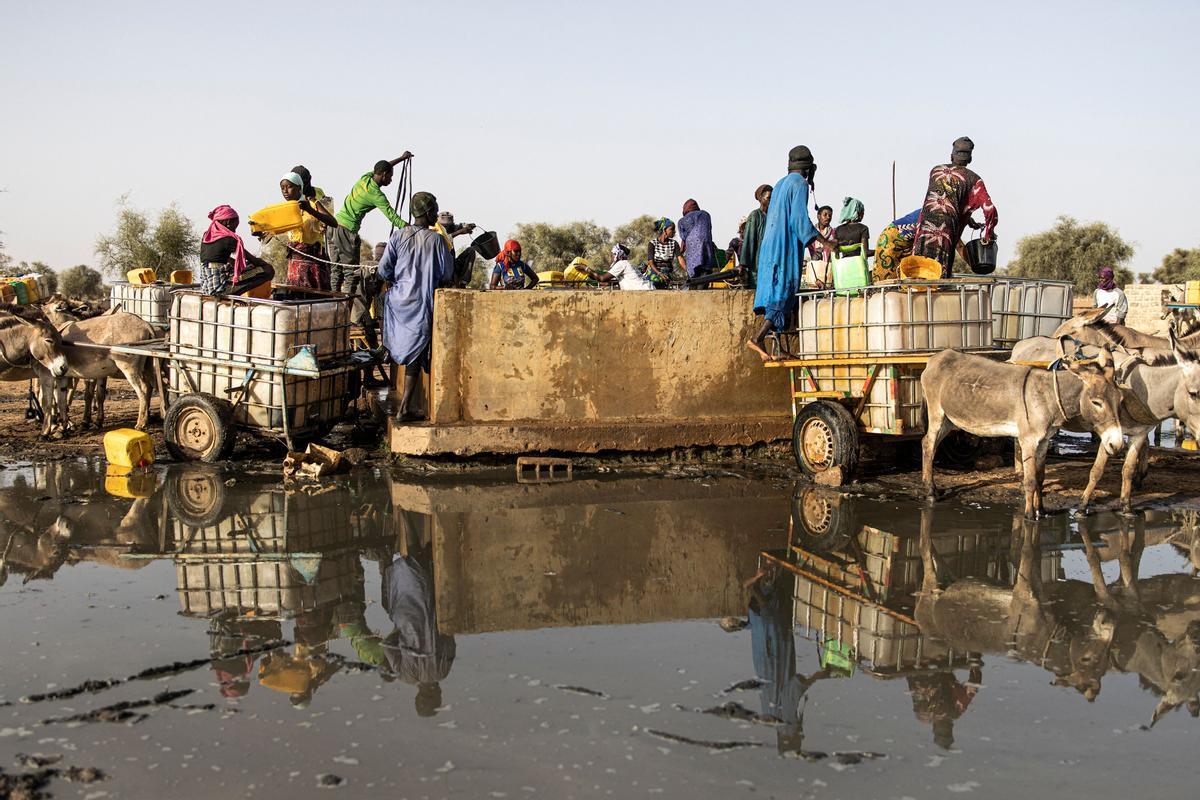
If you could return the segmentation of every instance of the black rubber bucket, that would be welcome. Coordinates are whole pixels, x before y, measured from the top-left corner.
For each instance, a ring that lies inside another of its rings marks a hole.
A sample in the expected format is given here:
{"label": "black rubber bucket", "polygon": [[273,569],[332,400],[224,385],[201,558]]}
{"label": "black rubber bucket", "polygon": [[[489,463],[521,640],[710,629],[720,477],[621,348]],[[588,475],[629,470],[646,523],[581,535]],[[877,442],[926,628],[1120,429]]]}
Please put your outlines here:
{"label": "black rubber bucket", "polygon": [[491,260],[496,258],[500,252],[500,248],[496,232],[487,231],[475,238],[472,242],[472,246],[484,260]]}
{"label": "black rubber bucket", "polygon": [[994,238],[989,244],[983,244],[982,239],[973,239],[967,243],[965,247],[968,264],[974,274],[985,275],[993,273],[997,267],[998,248]]}

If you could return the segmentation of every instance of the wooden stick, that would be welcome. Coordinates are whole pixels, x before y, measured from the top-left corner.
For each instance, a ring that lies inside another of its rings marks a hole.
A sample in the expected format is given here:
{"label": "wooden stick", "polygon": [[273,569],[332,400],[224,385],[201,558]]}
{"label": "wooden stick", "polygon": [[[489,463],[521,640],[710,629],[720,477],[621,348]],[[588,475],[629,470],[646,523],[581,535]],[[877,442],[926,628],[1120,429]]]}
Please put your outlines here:
{"label": "wooden stick", "polygon": [[893,159],[892,166],[892,208],[893,212],[892,216],[893,220],[897,219],[896,196],[896,161]]}

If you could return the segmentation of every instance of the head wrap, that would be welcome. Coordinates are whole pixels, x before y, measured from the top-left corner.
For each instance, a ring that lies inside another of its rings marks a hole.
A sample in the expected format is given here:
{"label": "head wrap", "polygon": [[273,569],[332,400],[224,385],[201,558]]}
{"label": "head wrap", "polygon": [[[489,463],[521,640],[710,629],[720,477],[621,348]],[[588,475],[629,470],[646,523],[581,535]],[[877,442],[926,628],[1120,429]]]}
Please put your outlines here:
{"label": "head wrap", "polygon": [[754,195],[755,200],[761,203],[763,194],[767,192],[773,191],[773,187],[768,184],[762,184],[755,190]]}
{"label": "head wrap", "polygon": [[305,183],[303,177],[295,171],[293,171],[284,175],[281,180],[290,182],[300,188],[302,198],[305,194]]}
{"label": "head wrap", "polygon": [[1113,291],[1116,287],[1114,271],[1111,267],[1104,267],[1099,272],[1100,279],[1098,288],[1105,291]]}
{"label": "head wrap", "polygon": [[428,192],[421,191],[414,194],[410,201],[410,210],[414,217],[425,217],[437,211],[437,200],[435,196]]}
{"label": "head wrap", "polygon": [[865,212],[864,204],[858,199],[851,197],[845,197],[844,199],[839,221],[840,223],[855,222],[861,221]]}
{"label": "head wrap", "polygon": [[673,220],[663,217],[656,220],[654,224],[654,229],[656,233],[661,233],[674,224]]}
{"label": "head wrap", "polygon": [[518,241],[510,239],[505,242],[503,246],[502,251],[496,259],[507,265],[511,264],[515,259],[515,253],[521,250],[521,246]]}
{"label": "head wrap", "polygon": [[974,145],[973,141],[968,137],[960,137],[953,142],[951,159],[954,164],[965,165],[971,162]]}
{"label": "head wrap", "polygon": [[233,238],[236,243],[234,259],[233,284],[237,282],[246,267],[243,241],[239,236],[222,223],[225,221],[239,218],[238,212],[228,205],[220,205],[212,210],[207,217],[212,221],[202,238],[202,243],[208,244],[223,238]]}
{"label": "head wrap", "polygon": [[628,258],[630,251],[624,244],[617,243],[612,246],[611,251],[613,257],[617,260],[622,260]]}
{"label": "head wrap", "polygon": [[809,148],[804,145],[798,145],[790,150],[788,156],[788,167],[789,171],[798,171],[802,169],[811,167],[815,164],[813,156]]}
{"label": "head wrap", "polygon": [[688,199],[683,205],[682,210],[682,214],[685,215],[692,212],[700,210],[698,203],[693,199]]}

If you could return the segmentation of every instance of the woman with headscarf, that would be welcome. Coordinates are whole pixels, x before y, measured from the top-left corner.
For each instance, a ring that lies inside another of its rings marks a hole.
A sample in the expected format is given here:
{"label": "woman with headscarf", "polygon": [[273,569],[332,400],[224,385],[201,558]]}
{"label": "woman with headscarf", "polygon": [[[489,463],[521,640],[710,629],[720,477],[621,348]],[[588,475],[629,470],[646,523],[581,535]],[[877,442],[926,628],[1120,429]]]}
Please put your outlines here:
{"label": "woman with headscarf", "polygon": [[515,240],[507,240],[504,245],[501,253],[496,257],[490,284],[490,289],[514,290],[535,288],[540,280],[536,273],[522,259],[522,249],[520,243]]}
{"label": "woman with headscarf", "polygon": [[920,208],[905,216],[895,220],[882,231],[877,241],[875,252],[875,260],[872,271],[872,282],[876,283],[900,278],[899,265],[901,260],[911,254],[914,235],[920,213]]}
{"label": "woman with headscarf", "polygon": [[868,227],[862,223],[865,213],[865,205],[859,200],[852,197],[844,198],[838,226],[833,230],[833,238],[838,248],[837,256],[860,254],[869,257],[875,252],[870,248]]}
{"label": "woman with headscarf", "polygon": [[238,213],[228,205],[221,205],[209,212],[210,225],[202,237],[200,248],[200,267],[197,274],[202,291],[211,296],[241,295],[271,280],[274,276],[274,270],[270,264],[259,257],[245,251],[243,240],[235,232],[240,222]]}
{"label": "woman with headscarf", "polygon": [[772,191],[772,185],[764,184],[755,189],[754,196],[759,205],[746,218],[739,255],[744,286],[751,289],[756,288],[758,253],[760,248]]}
{"label": "woman with headscarf", "polygon": [[655,221],[655,236],[648,245],[647,267],[644,277],[657,289],[669,288],[677,268],[685,275],[687,271],[679,243],[675,238],[676,229],[673,221],[664,217]]}
{"label": "woman with headscarf", "polygon": [[689,278],[701,277],[714,271],[715,264],[715,246],[712,240],[712,221],[708,212],[701,210],[694,198],[684,203],[678,226],[679,233],[682,240],[682,251],[687,272]]}
{"label": "woman with headscarf", "polygon": [[[981,227],[970,218],[973,211],[980,210],[984,217],[982,239],[983,244],[990,244],[999,216],[981,177],[966,167],[972,162],[974,144],[969,137],[961,137],[952,144],[951,163],[937,166],[931,170],[927,191],[914,239],[912,255],[908,258],[935,261],[941,266],[941,278],[951,278],[955,253],[965,226]],[[913,261],[913,266],[920,268],[921,262]]]}
{"label": "woman with headscarf", "polygon": [[1112,324],[1124,324],[1128,311],[1128,301],[1124,292],[1116,285],[1114,270],[1110,267],[1104,267],[1098,272],[1099,282],[1094,294],[1095,307],[1109,307],[1109,312],[1102,318],[1106,322]]}
{"label": "woman with headscarf", "polygon": [[618,243],[611,246],[611,262],[608,272],[602,273],[587,269],[589,276],[600,283],[610,283],[617,282],[620,290],[653,290],[653,285],[635,269],[628,259],[630,254],[629,248],[622,244]]}
{"label": "woman with headscarf", "polygon": [[286,247],[288,252],[287,275],[287,284],[295,287],[328,291],[330,287],[329,265],[321,262],[327,258],[324,247],[326,227],[337,228],[336,218],[318,204],[309,202],[304,177],[293,170],[280,179],[280,190],[285,201],[298,201],[302,218],[301,227],[288,233]]}

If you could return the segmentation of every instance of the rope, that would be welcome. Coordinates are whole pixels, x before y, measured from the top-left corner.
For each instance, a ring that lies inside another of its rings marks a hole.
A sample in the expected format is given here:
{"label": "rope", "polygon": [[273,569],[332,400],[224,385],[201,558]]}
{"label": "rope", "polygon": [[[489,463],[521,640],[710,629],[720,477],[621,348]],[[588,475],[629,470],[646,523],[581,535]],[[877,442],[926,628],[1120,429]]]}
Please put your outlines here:
{"label": "rope", "polygon": [[1062,414],[1065,422],[1071,419],[1065,409],[1061,398],[1059,380],[1058,381],[1059,370],[1053,370],[1052,375],[1055,397],[1059,410]]}

